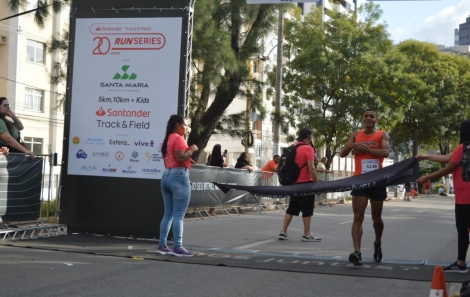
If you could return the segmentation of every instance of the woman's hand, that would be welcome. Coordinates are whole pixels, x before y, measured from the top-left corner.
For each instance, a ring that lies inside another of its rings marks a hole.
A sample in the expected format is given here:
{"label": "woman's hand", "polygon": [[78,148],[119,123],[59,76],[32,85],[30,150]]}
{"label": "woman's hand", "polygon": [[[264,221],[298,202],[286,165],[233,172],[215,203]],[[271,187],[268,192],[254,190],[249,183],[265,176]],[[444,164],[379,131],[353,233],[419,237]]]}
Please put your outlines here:
{"label": "woman's hand", "polygon": [[5,156],[9,154],[9,149],[6,147],[2,147],[0,148],[0,152],[2,155],[6,155]]}
{"label": "woman's hand", "polygon": [[30,158],[33,159],[35,158],[35,156],[34,152],[30,151],[27,151],[26,154],[29,155]]}

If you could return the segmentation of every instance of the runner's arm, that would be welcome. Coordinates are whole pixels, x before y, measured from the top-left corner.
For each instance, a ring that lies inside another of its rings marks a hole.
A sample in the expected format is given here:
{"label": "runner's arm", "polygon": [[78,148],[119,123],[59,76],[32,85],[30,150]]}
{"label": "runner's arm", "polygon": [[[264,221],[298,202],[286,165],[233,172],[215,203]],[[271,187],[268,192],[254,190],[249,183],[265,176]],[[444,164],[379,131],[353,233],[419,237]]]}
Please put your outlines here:
{"label": "runner's arm", "polygon": [[355,131],[350,137],[348,141],[341,151],[340,153],[340,157],[343,158],[347,156],[351,151],[352,150],[357,150],[358,144],[355,143],[355,139],[358,133],[358,131]]}
{"label": "runner's arm", "polygon": [[453,155],[453,152],[450,153],[446,155],[430,155],[422,154],[415,156],[420,160],[428,160],[440,163],[448,163],[451,159]]}
{"label": "runner's arm", "polygon": [[389,146],[390,148],[389,141],[389,136],[387,132],[385,131],[383,131],[381,139],[381,149],[370,149],[369,152],[372,155],[377,157],[386,158],[389,156]]}

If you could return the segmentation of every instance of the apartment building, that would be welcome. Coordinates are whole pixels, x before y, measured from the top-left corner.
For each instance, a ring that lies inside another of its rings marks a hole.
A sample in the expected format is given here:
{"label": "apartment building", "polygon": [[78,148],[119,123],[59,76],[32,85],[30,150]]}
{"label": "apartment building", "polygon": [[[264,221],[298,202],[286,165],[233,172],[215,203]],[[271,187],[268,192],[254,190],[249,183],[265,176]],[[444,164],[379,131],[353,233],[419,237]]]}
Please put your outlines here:
{"label": "apartment building", "polygon": [[457,32],[458,34],[458,43],[456,40],[455,45],[470,45],[470,15],[468,18],[467,16],[465,23],[463,23],[459,24],[459,28],[458,29],[456,28],[454,32],[454,38],[457,39]]}
{"label": "apartment building", "polygon": [[[60,100],[65,97],[65,83],[59,86],[50,82],[50,75],[55,64],[63,59],[60,53],[49,53],[46,46],[54,35],[57,39],[68,24],[67,12],[62,13],[50,15],[46,20],[43,28],[38,27],[32,14],[23,15],[6,20],[0,22],[0,95],[8,98],[12,110],[21,120],[25,128],[21,132],[21,136],[28,148],[38,154],[58,153],[59,162],[62,156],[62,146],[64,119],[64,108]],[[16,13],[10,11],[7,1],[0,1],[0,20]],[[54,180],[57,184],[59,168],[54,168]],[[32,0],[26,10],[32,9],[34,4]]]}
{"label": "apartment building", "polygon": [[[47,154],[55,151],[61,155],[62,147],[64,112],[63,105],[59,102],[64,97],[65,87],[50,83],[51,68],[62,59],[59,53],[48,53],[47,44],[53,36],[58,37],[67,25],[62,14],[54,14],[47,19],[43,28],[39,28],[34,21],[33,14],[27,14],[0,22],[0,95],[8,98],[11,108],[23,123],[25,128],[21,133],[22,137],[29,149],[38,154]],[[0,1],[0,19],[12,15],[6,1]],[[25,9],[31,9],[31,6]]]}

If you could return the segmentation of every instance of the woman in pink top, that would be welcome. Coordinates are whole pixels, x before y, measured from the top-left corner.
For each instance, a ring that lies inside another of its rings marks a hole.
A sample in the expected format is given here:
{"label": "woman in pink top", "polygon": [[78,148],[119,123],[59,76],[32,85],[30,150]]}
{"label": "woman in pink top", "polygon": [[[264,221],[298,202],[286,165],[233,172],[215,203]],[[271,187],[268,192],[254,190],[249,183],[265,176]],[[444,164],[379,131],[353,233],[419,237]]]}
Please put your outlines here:
{"label": "woman in pink top", "polygon": [[[184,118],[179,115],[172,115],[168,122],[165,137],[161,149],[165,164],[165,170],[162,176],[161,182],[161,186],[164,203],[164,215],[160,225],[160,237],[159,246],[157,252],[161,254],[171,254],[181,257],[189,257],[194,255],[182,246],[183,224],[183,220],[189,203],[191,190],[189,176],[189,172],[191,168],[191,155],[199,149],[196,145],[188,146],[183,136],[186,134],[188,127]],[[173,223],[174,248],[173,250],[167,246],[167,236]]]}
{"label": "woman in pink top", "polygon": [[459,134],[460,136],[460,145],[451,153],[447,155],[432,156],[428,155],[420,155],[416,156],[421,160],[425,159],[438,162],[448,163],[446,167],[435,172],[429,175],[424,176],[418,179],[418,183],[423,184],[428,180],[433,179],[452,173],[455,192],[455,216],[458,235],[458,254],[457,261],[444,269],[445,272],[466,273],[468,272],[465,260],[469,244],[469,235],[468,231],[470,227],[470,182],[463,181],[462,174],[462,168],[459,164],[462,158],[464,150],[463,145],[464,142],[470,142],[470,120],[466,120],[461,123]]}

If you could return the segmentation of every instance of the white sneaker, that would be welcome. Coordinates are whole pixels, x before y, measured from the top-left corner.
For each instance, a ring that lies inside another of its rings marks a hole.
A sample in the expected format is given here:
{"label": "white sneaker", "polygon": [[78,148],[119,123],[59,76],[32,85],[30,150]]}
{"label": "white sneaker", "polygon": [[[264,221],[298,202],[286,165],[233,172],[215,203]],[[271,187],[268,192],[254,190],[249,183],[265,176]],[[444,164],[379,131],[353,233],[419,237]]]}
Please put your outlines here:
{"label": "white sneaker", "polygon": [[279,240],[286,240],[288,239],[288,235],[286,233],[282,232],[281,231],[278,237]]}
{"label": "white sneaker", "polygon": [[321,238],[317,237],[315,237],[311,232],[308,236],[304,235],[302,237],[301,241],[308,242],[320,242],[321,240]]}

